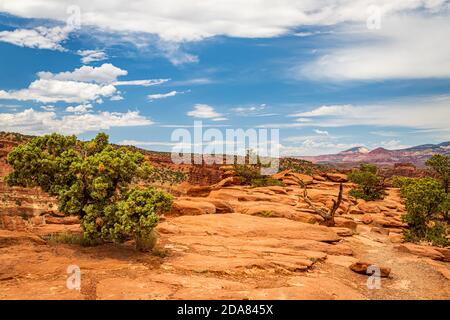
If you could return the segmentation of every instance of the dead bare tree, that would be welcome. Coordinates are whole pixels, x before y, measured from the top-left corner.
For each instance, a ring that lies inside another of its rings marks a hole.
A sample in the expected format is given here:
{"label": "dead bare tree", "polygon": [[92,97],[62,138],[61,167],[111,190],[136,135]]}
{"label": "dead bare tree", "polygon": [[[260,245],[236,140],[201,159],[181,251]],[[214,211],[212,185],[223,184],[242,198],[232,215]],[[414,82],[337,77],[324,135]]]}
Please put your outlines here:
{"label": "dead bare tree", "polygon": [[321,224],[326,226],[331,227],[335,226],[334,216],[342,201],[343,191],[343,185],[341,182],[339,188],[339,192],[337,200],[332,200],[333,204],[331,208],[319,208],[314,205],[309,197],[307,193],[307,188],[305,184],[300,179],[300,183],[304,189],[303,193],[303,197],[305,201],[309,206],[313,210],[325,220],[319,224]]}

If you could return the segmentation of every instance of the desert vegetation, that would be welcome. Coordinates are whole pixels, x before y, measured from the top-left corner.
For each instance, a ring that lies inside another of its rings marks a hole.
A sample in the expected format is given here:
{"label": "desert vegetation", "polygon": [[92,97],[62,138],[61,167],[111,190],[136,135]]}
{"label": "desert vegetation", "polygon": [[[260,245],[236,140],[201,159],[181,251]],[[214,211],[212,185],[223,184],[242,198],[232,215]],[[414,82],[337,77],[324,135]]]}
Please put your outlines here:
{"label": "desert vegetation", "polygon": [[136,247],[141,250],[146,250],[146,242],[158,222],[160,214],[171,209],[172,196],[153,188],[135,189],[131,186],[140,180],[144,180],[152,173],[152,169],[145,160],[141,153],[129,151],[125,148],[115,148],[110,145],[106,134],[100,133],[93,140],[85,142],[78,141],[75,136],[66,136],[55,134],[34,138],[27,143],[19,146],[9,153],[7,160],[13,171],[5,179],[9,186],[38,187],[58,199],[59,211],[67,215],[75,215],[80,217],[85,241],[94,241],[100,239],[106,241],[122,242],[131,238],[136,239]]}
{"label": "desert vegetation", "polygon": [[349,180],[357,184],[358,186],[350,191],[350,195],[356,198],[364,199],[368,201],[382,199],[385,194],[383,181],[377,174],[378,169],[377,166],[370,164],[361,164],[359,169],[353,170],[348,176]]}
{"label": "desert vegetation", "polygon": [[448,191],[450,163],[450,157],[441,155],[435,155],[425,163],[434,171],[439,178],[437,179],[430,177],[420,178],[394,177],[392,181],[394,187],[400,188],[400,193],[405,202],[407,213],[401,218],[407,223],[409,227],[405,232],[405,240],[414,242],[426,241],[439,246],[446,246],[450,245],[447,237],[450,229],[448,223],[450,222],[448,212],[450,208],[450,197]]}

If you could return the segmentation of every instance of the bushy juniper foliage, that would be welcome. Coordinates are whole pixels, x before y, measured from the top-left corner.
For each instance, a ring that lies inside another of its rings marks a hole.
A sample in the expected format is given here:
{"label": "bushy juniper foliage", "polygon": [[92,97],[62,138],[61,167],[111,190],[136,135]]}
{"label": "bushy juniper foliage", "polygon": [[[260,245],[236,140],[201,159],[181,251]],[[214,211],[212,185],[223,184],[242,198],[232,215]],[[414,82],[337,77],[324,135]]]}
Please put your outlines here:
{"label": "bushy juniper foliage", "polygon": [[65,136],[57,134],[52,134],[34,138],[27,143],[19,146],[9,153],[8,162],[14,170],[6,177],[6,181],[10,186],[39,187],[58,199],[59,205],[59,210],[67,215],[78,215],[81,219],[81,225],[86,239],[100,239],[121,242],[132,237],[139,239],[149,235],[158,222],[159,214],[170,209],[172,198],[166,193],[149,188],[142,190],[133,190],[129,188],[136,179],[144,179],[151,174],[152,169],[146,162],[143,155],[138,152],[132,152],[125,148],[117,148],[110,145],[106,134],[100,132],[93,140],[86,142],[78,141],[75,136]]}

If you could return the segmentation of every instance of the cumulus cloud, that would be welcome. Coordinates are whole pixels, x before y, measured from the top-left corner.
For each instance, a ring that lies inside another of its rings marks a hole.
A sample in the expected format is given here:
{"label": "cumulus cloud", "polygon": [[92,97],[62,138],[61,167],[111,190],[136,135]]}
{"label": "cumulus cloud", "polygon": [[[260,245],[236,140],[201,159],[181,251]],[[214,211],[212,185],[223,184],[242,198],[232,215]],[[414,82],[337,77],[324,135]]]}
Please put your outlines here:
{"label": "cumulus cloud", "polygon": [[118,77],[128,75],[127,71],[119,68],[111,64],[107,63],[97,67],[87,66],[83,66],[72,71],[54,73],[46,71],[37,73],[39,79],[34,81],[25,89],[5,91],[0,89],[0,99],[9,99],[22,101],[31,100],[47,103],[52,103],[60,101],[70,103],[81,103],[93,101],[99,103],[103,102],[102,98],[109,97],[113,100],[121,100],[120,92],[117,91],[116,86],[127,85],[152,86],[166,82],[168,79],[133,80],[127,81],[117,81]]}
{"label": "cumulus cloud", "polygon": [[107,55],[104,51],[100,50],[79,50],[78,49],[77,54],[81,56],[81,60],[83,64],[88,64],[92,62],[101,61],[108,59]]}
{"label": "cumulus cloud", "polygon": [[61,51],[65,51],[65,50],[60,43],[67,39],[72,29],[71,27],[58,27],[49,28],[40,26],[34,29],[17,29],[10,31],[0,31],[0,41],[10,43],[18,46],[39,49],[45,49]]}
{"label": "cumulus cloud", "polygon": [[210,119],[214,121],[221,121],[226,120],[228,119],[223,116],[223,114],[216,112],[213,107],[210,106],[205,104],[197,104],[194,106],[194,110],[188,111],[187,115],[195,118]]}
{"label": "cumulus cloud", "polygon": [[107,130],[114,127],[122,127],[145,126],[153,124],[153,121],[143,116],[137,111],[129,111],[125,113],[111,112],[102,112],[76,115],[67,115],[60,117],[54,112],[44,111],[36,111],[33,109],[27,109],[22,112],[16,113],[0,113],[0,129],[4,131],[18,131],[25,134],[39,135],[56,132],[63,134],[79,134],[90,131]]}
{"label": "cumulus cloud", "polygon": [[83,105],[74,106],[70,106],[65,109],[66,113],[67,112],[78,114],[81,114],[90,112],[93,107],[91,104],[81,104]]}
{"label": "cumulus cloud", "polygon": [[[288,33],[296,27],[307,25],[331,25],[343,22],[364,22],[368,17],[367,8],[374,3],[373,0],[320,0],[316,1],[294,0],[265,1],[261,0],[240,1],[236,0],[189,1],[182,0],[150,1],[141,2],[137,5],[130,5],[126,2],[99,0],[40,0],[37,6],[34,1],[18,0],[3,0],[0,4],[0,11],[28,18],[44,18],[65,21],[67,17],[67,6],[75,4],[81,7],[81,20],[84,25],[97,27],[104,30],[127,32],[156,34],[166,41],[194,41],[219,35],[249,38],[274,37]],[[375,2],[381,9],[381,13],[385,15],[399,13],[409,10],[422,9],[433,11],[448,7],[445,0],[379,0]],[[43,6],[53,10],[42,10]]]}
{"label": "cumulus cloud", "polygon": [[52,80],[70,81],[89,82],[93,82],[101,84],[110,83],[116,81],[118,77],[127,75],[129,73],[127,71],[119,68],[109,63],[105,63],[98,67],[87,66],[83,66],[72,71],[58,73],[56,74],[49,72],[40,72],[37,74],[39,78],[43,79]]}
{"label": "cumulus cloud", "polygon": [[25,89],[6,91],[0,89],[0,99],[7,99],[23,101],[33,100],[45,103],[52,103],[60,101],[70,103],[81,103],[87,101],[93,101],[103,97],[110,97],[116,92],[116,88],[111,85],[101,85],[90,83],[70,81],[40,79],[31,83],[29,87]]}

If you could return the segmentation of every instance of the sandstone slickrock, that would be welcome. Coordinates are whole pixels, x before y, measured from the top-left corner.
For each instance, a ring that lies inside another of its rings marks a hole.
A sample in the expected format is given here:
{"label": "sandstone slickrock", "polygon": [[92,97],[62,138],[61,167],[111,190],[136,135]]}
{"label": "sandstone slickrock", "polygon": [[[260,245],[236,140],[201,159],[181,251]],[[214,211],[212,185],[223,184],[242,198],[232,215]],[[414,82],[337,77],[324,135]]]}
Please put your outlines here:
{"label": "sandstone slickrock", "polygon": [[431,258],[431,259],[436,260],[444,261],[446,257],[445,256],[441,251],[434,247],[428,246],[424,246],[408,243],[403,243],[405,244],[398,245],[396,246],[397,250],[402,251],[400,252],[405,252],[420,256]]}
{"label": "sandstone slickrock", "polygon": [[76,216],[59,217],[47,216],[45,218],[45,223],[50,224],[69,224],[67,225],[74,224],[78,224],[80,223],[80,219]]}
{"label": "sandstone slickrock", "polygon": [[29,243],[38,244],[47,244],[44,240],[37,236],[33,234],[29,233],[16,231],[2,230],[0,228],[0,248],[3,247],[19,244]]}

